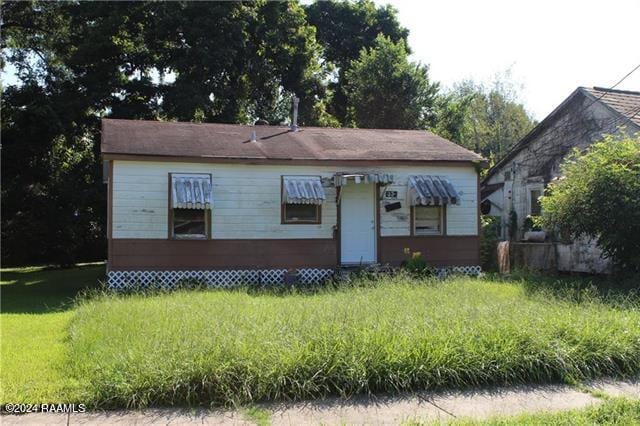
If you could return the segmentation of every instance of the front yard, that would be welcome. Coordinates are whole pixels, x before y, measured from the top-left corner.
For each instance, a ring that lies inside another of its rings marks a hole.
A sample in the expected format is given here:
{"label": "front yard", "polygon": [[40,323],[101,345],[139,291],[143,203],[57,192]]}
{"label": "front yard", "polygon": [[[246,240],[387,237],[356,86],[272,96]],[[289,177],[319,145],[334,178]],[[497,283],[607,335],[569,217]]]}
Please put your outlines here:
{"label": "front yard", "polygon": [[[375,392],[537,382],[574,382],[586,378],[640,373],[640,302],[636,296],[622,295],[606,297],[593,289],[567,289],[565,282],[455,278],[444,281],[418,281],[406,277],[384,278],[374,282],[362,281],[353,286],[310,293],[290,292],[279,294],[243,290],[181,292],[151,295],[98,295],[77,304],[66,303],[80,285],[94,284],[104,270],[100,265],[63,271],[19,270],[3,271],[2,320],[1,402],[80,402],[99,407],[136,407],[152,405],[224,404]],[[37,300],[47,294],[45,304]]]}

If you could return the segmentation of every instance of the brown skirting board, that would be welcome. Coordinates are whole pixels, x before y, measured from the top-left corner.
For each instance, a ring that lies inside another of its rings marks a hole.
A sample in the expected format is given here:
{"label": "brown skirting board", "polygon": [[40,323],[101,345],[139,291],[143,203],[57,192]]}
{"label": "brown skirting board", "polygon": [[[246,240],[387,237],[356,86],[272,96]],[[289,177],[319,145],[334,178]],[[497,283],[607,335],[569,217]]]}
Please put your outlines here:
{"label": "brown skirting board", "polygon": [[409,248],[413,252],[420,252],[424,256],[428,263],[434,266],[468,266],[480,264],[479,241],[479,236],[441,236],[415,237],[408,236],[404,237],[381,237],[379,240],[380,247],[379,258],[379,262],[383,264],[389,263],[396,266],[408,257],[404,252],[405,248]]}
{"label": "brown skirting board", "polygon": [[[110,239],[109,270],[132,270],[136,269],[153,270],[244,269],[275,268],[333,268],[337,266],[338,239],[216,239],[203,241],[160,239]],[[407,257],[403,249],[408,248],[412,251],[420,251],[433,266],[463,266],[479,264],[479,238],[475,236],[435,236],[431,237],[382,237],[378,239],[379,247],[379,263],[397,265]]]}

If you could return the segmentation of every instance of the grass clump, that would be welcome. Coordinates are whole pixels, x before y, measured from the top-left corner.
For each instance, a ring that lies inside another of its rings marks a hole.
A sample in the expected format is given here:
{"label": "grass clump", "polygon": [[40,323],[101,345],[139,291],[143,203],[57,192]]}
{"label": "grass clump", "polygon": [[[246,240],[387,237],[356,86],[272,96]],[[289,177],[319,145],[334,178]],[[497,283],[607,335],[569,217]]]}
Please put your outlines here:
{"label": "grass clump", "polygon": [[640,311],[636,297],[613,303],[596,295],[565,299],[547,291],[531,292],[519,282],[500,282],[457,277],[446,281],[418,281],[403,276],[382,278],[374,285],[365,283],[342,289],[300,294],[251,293],[244,291],[205,291],[150,295],[107,295],[81,303],[69,329],[69,368],[83,390],[82,401],[105,407],[194,404],[244,404],[258,401],[317,398],[333,394],[346,396],[357,393],[394,392],[415,389],[557,381],[569,382],[606,375],[622,375],[640,372]]}
{"label": "grass clump", "polygon": [[[453,426],[507,426],[511,425],[560,426],[626,425],[640,425],[640,400],[634,400],[622,398],[611,398],[600,404],[583,409],[571,410],[552,413],[545,412],[525,414],[511,417],[504,416],[483,420],[464,419],[453,421],[447,424]],[[414,422],[407,422],[405,426],[429,425],[429,423]]]}

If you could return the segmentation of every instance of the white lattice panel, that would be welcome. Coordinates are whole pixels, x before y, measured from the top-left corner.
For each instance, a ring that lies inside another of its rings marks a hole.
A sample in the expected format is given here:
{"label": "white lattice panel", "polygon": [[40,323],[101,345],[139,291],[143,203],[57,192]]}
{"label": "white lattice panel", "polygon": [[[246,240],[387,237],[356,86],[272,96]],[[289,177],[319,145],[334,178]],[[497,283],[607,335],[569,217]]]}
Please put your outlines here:
{"label": "white lattice panel", "polygon": [[[168,290],[183,285],[187,286],[191,284],[205,285],[211,288],[230,288],[242,285],[275,285],[284,283],[285,269],[264,269],[262,270],[217,270],[205,271],[201,270],[185,271],[110,271],[107,277],[108,287],[114,290],[161,289]],[[298,283],[303,284],[320,284],[334,276],[335,271],[331,269],[308,268],[308,269],[297,269]],[[453,266],[437,269],[438,275],[443,278],[451,274],[479,275],[481,271],[481,266]]]}
{"label": "white lattice panel", "polygon": [[476,265],[474,266],[456,266],[437,268],[438,276],[442,277],[446,277],[447,275],[454,274],[461,274],[475,276],[479,275],[482,271],[481,266]]}
{"label": "white lattice panel", "polygon": [[[171,289],[183,285],[195,284],[204,285],[213,288],[229,288],[241,285],[273,285],[283,283],[286,269],[266,269],[264,270],[217,270],[205,271],[201,270],[185,271],[155,271],[151,270],[139,271],[110,271],[107,276],[108,288],[116,290],[151,289]],[[331,269],[310,269],[297,269],[298,282],[304,284],[319,284],[332,277],[335,271]]]}

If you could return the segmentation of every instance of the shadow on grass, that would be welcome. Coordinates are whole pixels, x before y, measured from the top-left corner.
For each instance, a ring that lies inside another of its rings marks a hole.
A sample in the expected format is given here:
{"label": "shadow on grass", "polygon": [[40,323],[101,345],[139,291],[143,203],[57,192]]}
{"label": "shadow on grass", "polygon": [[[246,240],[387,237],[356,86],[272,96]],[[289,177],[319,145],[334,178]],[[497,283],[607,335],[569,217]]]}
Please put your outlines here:
{"label": "shadow on grass", "polygon": [[99,287],[99,282],[105,278],[105,264],[89,264],[63,269],[33,267],[5,269],[1,271],[1,292],[0,309],[1,313],[44,313],[64,311],[71,308],[75,297],[83,290]]}
{"label": "shadow on grass", "polygon": [[640,275],[631,275],[622,277],[583,275],[550,275],[528,272],[516,272],[505,278],[509,281],[519,281],[528,295],[542,295],[572,302],[579,303],[597,300],[604,303],[615,305],[640,304]]}

